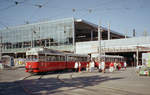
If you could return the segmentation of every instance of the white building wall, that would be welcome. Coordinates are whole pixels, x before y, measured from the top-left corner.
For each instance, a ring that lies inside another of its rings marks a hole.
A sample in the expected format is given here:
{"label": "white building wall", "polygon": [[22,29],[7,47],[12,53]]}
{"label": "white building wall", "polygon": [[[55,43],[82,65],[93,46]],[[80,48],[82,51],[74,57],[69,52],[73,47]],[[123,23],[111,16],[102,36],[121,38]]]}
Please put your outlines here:
{"label": "white building wall", "polygon": [[[102,40],[101,43],[101,48],[110,49],[128,49],[126,48],[131,49],[135,49],[137,45],[138,46],[141,46],[150,48],[150,36],[148,37],[138,37],[130,38],[122,39],[106,40]],[[87,42],[80,42],[76,43],[76,53],[79,54],[85,54],[94,53],[98,52],[98,41],[89,41]]]}
{"label": "white building wall", "polygon": [[82,42],[76,43],[76,53],[79,54],[85,54],[98,52],[98,42],[96,41],[90,41],[88,42]]}

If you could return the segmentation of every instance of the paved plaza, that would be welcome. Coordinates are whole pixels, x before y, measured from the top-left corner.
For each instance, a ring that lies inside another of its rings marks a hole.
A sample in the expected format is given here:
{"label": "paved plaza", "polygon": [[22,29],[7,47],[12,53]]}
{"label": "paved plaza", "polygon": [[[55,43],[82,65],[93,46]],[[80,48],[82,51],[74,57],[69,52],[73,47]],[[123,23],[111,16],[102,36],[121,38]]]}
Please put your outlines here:
{"label": "paved plaza", "polygon": [[136,72],[135,68],[127,68],[127,70],[116,71],[110,74],[107,70],[106,73],[99,73],[95,68],[95,72],[89,72],[83,71],[79,73],[71,72],[51,73],[51,72],[45,75],[35,75],[27,78],[23,80],[24,77],[31,75],[28,73],[24,72],[24,68],[18,68],[20,69],[12,70],[8,70],[0,71],[0,95],[101,95],[149,95],[150,93],[150,77],[146,76],[139,76]]}

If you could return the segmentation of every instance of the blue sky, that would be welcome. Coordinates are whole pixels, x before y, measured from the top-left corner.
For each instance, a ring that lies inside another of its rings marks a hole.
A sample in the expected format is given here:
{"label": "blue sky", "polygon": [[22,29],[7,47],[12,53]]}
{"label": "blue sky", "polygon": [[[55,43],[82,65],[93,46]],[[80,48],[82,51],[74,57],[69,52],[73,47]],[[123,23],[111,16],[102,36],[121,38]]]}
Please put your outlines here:
{"label": "blue sky", "polygon": [[[138,36],[142,36],[145,29],[147,31],[150,36],[150,5],[150,0],[0,0],[0,28],[9,27],[24,24],[27,20],[30,24],[31,23],[37,22],[45,20],[58,19],[70,17],[80,18],[96,24],[98,24],[99,20],[101,21],[102,25],[102,26],[106,27],[108,26],[108,22],[110,22],[111,28],[113,30],[124,34],[126,32],[130,37],[132,34],[132,30],[135,28],[137,35]],[[39,9],[38,5],[42,5],[41,9],[40,7]],[[19,2],[16,6],[15,1]],[[72,9],[75,9],[75,12],[72,11]],[[88,11],[91,10],[90,12]]]}

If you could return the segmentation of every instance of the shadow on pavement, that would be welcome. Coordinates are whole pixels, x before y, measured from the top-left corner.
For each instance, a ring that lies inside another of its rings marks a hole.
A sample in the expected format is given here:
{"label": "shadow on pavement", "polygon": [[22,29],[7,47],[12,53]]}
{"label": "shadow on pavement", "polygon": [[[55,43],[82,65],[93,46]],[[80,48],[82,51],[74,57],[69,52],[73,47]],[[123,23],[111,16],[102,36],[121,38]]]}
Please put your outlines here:
{"label": "shadow on pavement", "polygon": [[112,80],[115,80],[124,79],[121,77],[112,78],[108,77],[103,77],[99,76],[95,75],[97,76],[80,77],[70,79],[66,78],[61,79],[53,78],[42,79],[38,80],[39,79],[31,80],[25,80],[23,81],[24,87],[25,87],[32,92],[32,93],[38,95],[36,94],[40,94],[44,91],[47,94],[51,94],[58,93],[74,90],[80,88],[80,89],[84,89],[85,87],[99,85],[100,83]]}
{"label": "shadow on pavement", "polygon": [[[61,74],[61,76],[59,80],[57,77],[47,78],[35,79],[23,80],[11,82],[0,82],[0,95],[27,95],[36,94],[34,95],[40,94],[44,92],[46,94],[44,95],[51,94],[55,94],[68,91],[72,91],[78,89],[86,89],[86,87],[91,87],[96,85],[100,85],[100,83],[101,83],[113,80],[117,80],[124,79],[124,77],[115,77],[113,78],[106,76],[95,75],[75,77],[71,78],[66,78],[62,75],[65,73],[70,73],[72,72],[67,72],[59,73],[55,72],[51,72],[45,75],[53,74],[57,76],[56,74]],[[40,75],[35,75],[38,76]]]}
{"label": "shadow on pavement", "polygon": [[28,93],[26,93],[20,84],[19,81],[14,81],[16,82],[0,82],[0,95],[28,95]]}

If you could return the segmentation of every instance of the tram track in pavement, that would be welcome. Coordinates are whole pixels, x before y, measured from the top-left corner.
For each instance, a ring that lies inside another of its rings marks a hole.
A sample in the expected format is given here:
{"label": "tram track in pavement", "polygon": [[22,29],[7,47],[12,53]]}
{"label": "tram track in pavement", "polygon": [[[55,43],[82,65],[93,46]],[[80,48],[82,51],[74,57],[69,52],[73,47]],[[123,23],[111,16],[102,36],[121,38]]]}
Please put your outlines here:
{"label": "tram track in pavement", "polygon": [[[73,84],[74,84],[74,81],[78,82],[77,81],[80,83],[81,82],[82,84],[82,80],[78,79],[75,78],[76,74],[81,74],[81,77],[83,73],[84,75],[84,72],[78,73],[73,73],[75,72],[69,74],[61,73],[60,73],[54,77],[57,79],[61,82],[67,85],[70,84],[68,85]],[[130,95],[128,94],[133,95],[141,95],[141,94],[134,92],[125,90],[122,88],[115,88],[101,85],[100,87],[100,91],[103,91],[107,93],[113,93],[109,95],[116,95],[114,94],[121,95]],[[95,92],[96,94],[98,89],[89,88],[87,87],[83,88],[81,87],[77,87],[77,89],[82,89],[86,91],[92,91],[90,92],[95,94],[93,95],[96,95]],[[25,92],[29,95],[35,95],[32,91],[25,87],[23,86],[25,85],[21,84],[23,89],[24,89]],[[37,76],[33,74],[32,74],[30,75],[29,75],[23,78],[22,81],[29,79],[34,76]],[[36,78],[36,79],[40,80],[45,75],[41,75]],[[66,79],[70,79],[73,81],[66,81]],[[72,92],[67,92],[70,93],[75,93],[71,91]]]}
{"label": "tram track in pavement", "polygon": [[[114,95],[117,94],[118,95],[119,94],[119,95],[128,95],[131,94],[131,95],[143,95],[139,93],[136,93],[136,92],[131,92],[131,91],[124,90],[123,88],[113,88],[113,87],[108,87],[108,86],[100,86],[102,89],[101,90],[109,92],[114,93]],[[62,76],[62,74],[57,75],[57,79],[63,83],[65,83],[65,84],[73,84],[64,80],[64,79],[63,80],[61,76]],[[97,90],[94,89],[91,89],[91,88],[81,88],[81,89],[88,90],[88,91],[96,92]],[[71,79],[74,80],[73,78],[73,73],[70,74],[69,76],[71,77],[69,79]],[[82,81],[79,80],[75,80],[75,81],[82,82]],[[84,73],[80,73],[80,74],[84,74],[85,72]],[[80,87],[79,87],[80,88]]]}
{"label": "tram track in pavement", "polygon": [[[65,73],[59,73],[56,78],[57,79],[62,82],[64,83],[68,83],[66,81],[60,78],[60,76],[61,76]],[[72,73],[68,76],[70,76],[69,79],[72,79],[73,77],[73,73]]]}
{"label": "tram track in pavement", "polygon": [[[29,78],[30,78],[36,75],[37,74],[31,74],[21,79],[20,85],[23,89],[25,92],[26,93],[29,95],[34,95],[32,92],[32,91],[25,87],[24,86],[22,82],[28,79]],[[38,80],[43,79],[41,78],[45,75],[41,75],[37,78]]]}
{"label": "tram track in pavement", "polygon": [[[21,81],[20,84],[21,88],[22,87],[26,94],[27,93],[29,95],[35,95],[33,92],[26,87],[24,86],[22,82],[30,78],[34,76],[36,76],[36,74],[31,74],[21,79],[22,83]],[[57,79],[60,81],[65,83],[66,82],[62,79],[60,79],[60,76],[65,73],[61,73],[57,75],[56,78]],[[41,80],[39,79],[43,79],[41,78],[45,75],[43,74],[41,75],[37,78],[35,79]],[[74,74],[70,74],[70,78],[72,79],[72,75]],[[32,83],[33,83],[33,82],[32,81]],[[45,94],[46,94],[46,93],[45,92]]]}

